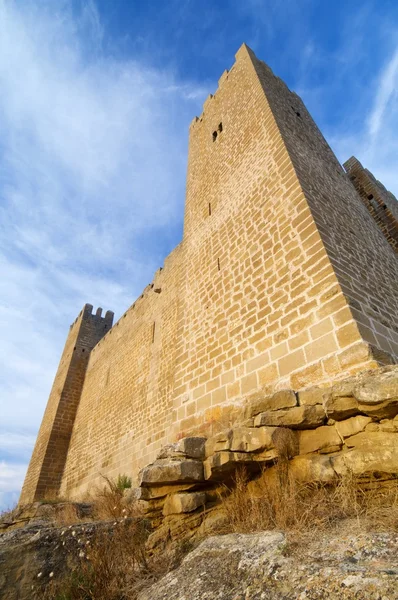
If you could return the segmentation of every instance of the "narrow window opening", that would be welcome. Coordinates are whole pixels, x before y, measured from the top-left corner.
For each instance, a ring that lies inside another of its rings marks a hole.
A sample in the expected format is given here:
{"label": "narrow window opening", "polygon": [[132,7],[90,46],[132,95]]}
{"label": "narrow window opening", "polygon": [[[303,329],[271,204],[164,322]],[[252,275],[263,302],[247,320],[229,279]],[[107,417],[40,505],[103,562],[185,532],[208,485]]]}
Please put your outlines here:
{"label": "narrow window opening", "polygon": [[371,194],[370,195],[369,194],[367,198],[370,200],[371,200],[375,197]]}
{"label": "narrow window opening", "polygon": [[218,131],[220,134],[223,130],[222,122],[220,122],[218,127]]}
{"label": "narrow window opening", "polygon": [[301,117],[300,113],[296,111],[296,115],[299,117]]}
{"label": "narrow window opening", "polygon": [[152,329],[152,343],[154,343],[155,339],[155,332],[156,324],[157,323],[153,322]]}
{"label": "narrow window opening", "polygon": [[210,217],[212,213],[211,203],[209,203],[208,206],[208,213]]}
{"label": "narrow window opening", "polygon": [[212,135],[213,142],[215,142],[217,138],[217,131],[214,131]]}
{"label": "narrow window opening", "polygon": [[220,260],[218,257],[217,260],[218,271],[220,271]]}
{"label": "narrow window opening", "polygon": [[85,352],[85,349],[83,347],[82,352]]}
{"label": "narrow window opening", "polygon": [[385,204],[383,204],[382,207],[383,209],[387,209],[387,205]]}

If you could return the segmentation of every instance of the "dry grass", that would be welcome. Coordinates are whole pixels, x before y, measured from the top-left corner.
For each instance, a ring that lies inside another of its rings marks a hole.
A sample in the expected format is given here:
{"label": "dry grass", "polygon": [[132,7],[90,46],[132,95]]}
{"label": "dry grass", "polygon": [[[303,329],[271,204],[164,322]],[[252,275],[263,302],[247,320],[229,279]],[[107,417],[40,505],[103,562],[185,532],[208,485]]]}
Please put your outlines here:
{"label": "dry grass", "polygon": [[78,565],[71,573],[50,582],[43,591],[41,600],[121,600],[134,600],[140,590],[149,585],[170,569],[168,558],[149,557],[145,547],[145,543],[148,533],[147,527],[144,520],[127,519],[120,521],[115,525],[98,531],[92,539],[86,555],[79,558]]}
{"label": "dry grass", "polygon": [[394,480],[385,485],[364,486],[349,472],[334,485],[326,485],[311,483],[299,483],[290,476],[286,462],[281,460],[276,470],[276,476],[271,478],[260,477],[255,486],[248,484],[248,478],[244,469],[238,471],[235,478],[235,487],[229,495],[223,495],[222,501],[228,516],[230,530],[241,533],[275,529],[285,531],[308,532],[332,527],[346,519],[353,519],[361,530],[379,530],[398,531],[398,481]]}

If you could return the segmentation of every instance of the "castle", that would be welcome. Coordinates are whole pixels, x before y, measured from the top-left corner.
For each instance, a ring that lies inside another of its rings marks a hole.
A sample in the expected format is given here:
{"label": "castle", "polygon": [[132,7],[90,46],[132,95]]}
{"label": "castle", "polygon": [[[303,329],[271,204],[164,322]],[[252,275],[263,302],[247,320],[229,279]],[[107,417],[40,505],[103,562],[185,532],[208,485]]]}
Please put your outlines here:
{"label": "castle", "polygon": [[300,390],[398,360],[398,202],[354,157],[342,168],[300,99],[244,44],[237,53],[235,64],[221,75],[217,92],[206,99],[201,116],[191,123],[183,239],[156,273],[151,284],[113,327],[113,312],[92,314],[92,306],[87,303],[70,329],[21,494],[20,505],[55,496],[78,498],[102,481],[101,474],[112,478],[123,472],[135,478],[142,467],[153,461],[162,446],[188,433],[206,432],[214,422],[231,417],[236,406],[259,394],[287,388]]}

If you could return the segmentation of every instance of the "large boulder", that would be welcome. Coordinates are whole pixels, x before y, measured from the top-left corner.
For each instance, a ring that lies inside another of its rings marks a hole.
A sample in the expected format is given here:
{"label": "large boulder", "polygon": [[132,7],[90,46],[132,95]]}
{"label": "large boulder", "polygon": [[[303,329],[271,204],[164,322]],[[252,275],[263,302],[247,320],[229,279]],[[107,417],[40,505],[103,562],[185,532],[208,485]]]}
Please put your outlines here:
{"label": "large boulder", "polygon": [[263,412],[256,416],[254,420],[254,425],[257,427],[263,426],[280,427],[288,427],[294,429],[309,429],[319,427],[325,420],[325,413],[322,406],[318,405],[312,406],[298,406],[289,409]]}
{"label": "large boulder", "polygon": [[345,420],[336,422],[335,427],[337,431],[342,438],[346,438],[354,435],[363,431],[368,424],[372,422],[371,418],[363,415],[358,415]]}
{"label": "large boulder", "polygon": [[339,421],[340,420],[344,420],[348,418],[359,414],[360,410],[358,405],[358,401],[352,396],[343,396],[337,395],[334,393],[325,396],[323,404],[326,413],[329,418]]}
{"label": "large boulder", "polygon": [[315,452],[329,453],[331,452],[338,451],[342,445],[342,439],[334,426],[322,426],[312,430],[301,431],[298,433],[299,437],[299,450],[300,454],[305,454]]}
{"label": "large boulder", "polygon": [[203,467],[203,463],[196,460],[178,460],[160,459],[143,469],[140,474],[140,485],[145,487],[169,485],[175,483],[181,483],[198,482],[204,480]]}
{"label": "large boulder", "polygon": [[348,471],[358,476],[379,473],[398,474],[398,435],[395,433],[381,432],[383,431],[372,432],[364,431],[346,439],[345,443],[351,449],[331,459],[333,467],[338,474],[343,474]]}
{"label": "large boulder", "polygon": [[249,398],[249,402],[246,411],[246,415],[249,417],[255,416],[260,413],[271,410],[278,410],[297,406],[297,398],[295,392],[292,390],[287,389],[285,390],[281,390],[270,396],[262,397],[257,396],[253,399]]}
{"label": "large boulder", "polygon": [[166,516],[172,514],[176,514],[189,513],[196,510],[196,509],[205,505],[206,501],[206,492],[194,492],[192,493],[180,493],[169,495],[166,499],[163,509],[163,515]]}

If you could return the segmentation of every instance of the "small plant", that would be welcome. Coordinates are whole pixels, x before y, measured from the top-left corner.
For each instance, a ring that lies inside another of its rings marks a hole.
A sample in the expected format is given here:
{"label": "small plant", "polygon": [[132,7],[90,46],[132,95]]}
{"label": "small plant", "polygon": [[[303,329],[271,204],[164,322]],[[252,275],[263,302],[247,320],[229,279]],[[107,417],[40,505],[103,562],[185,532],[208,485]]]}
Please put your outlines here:
{"label": "small plant", "polygon": [[130,489],[132,486],[132,481],[131,477],[130,477],[125,474],[119,474],[115,484],[117,489],[123,492],[126,489]]}

